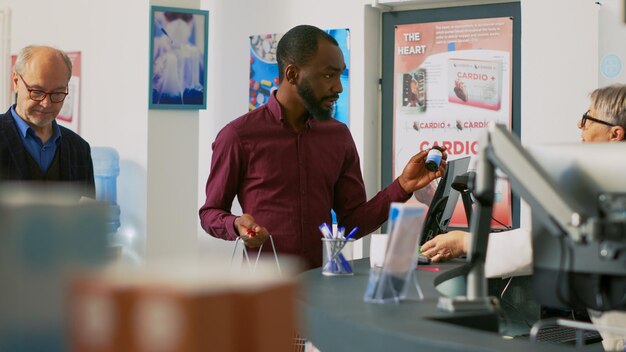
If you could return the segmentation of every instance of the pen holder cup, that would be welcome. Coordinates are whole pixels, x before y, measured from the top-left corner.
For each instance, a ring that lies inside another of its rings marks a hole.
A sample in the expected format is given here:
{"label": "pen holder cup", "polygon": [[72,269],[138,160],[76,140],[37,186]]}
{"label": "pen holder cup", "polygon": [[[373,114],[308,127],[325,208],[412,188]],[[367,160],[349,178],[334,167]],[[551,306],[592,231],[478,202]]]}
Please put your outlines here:
{"label": "pen holder cup", "polygon": [[333,239],[322,238],[323,250],[323,259],[322,274],[326,276],[330,276],[353,275],[352,264],[353,255],[354,239],[332,238]]}

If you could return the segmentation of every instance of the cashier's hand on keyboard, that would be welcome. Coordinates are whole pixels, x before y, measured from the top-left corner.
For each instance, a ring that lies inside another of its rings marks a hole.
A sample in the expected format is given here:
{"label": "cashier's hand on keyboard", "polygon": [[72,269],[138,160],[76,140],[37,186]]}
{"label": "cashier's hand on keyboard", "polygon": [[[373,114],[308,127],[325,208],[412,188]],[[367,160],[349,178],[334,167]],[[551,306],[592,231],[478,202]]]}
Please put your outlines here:
{"label": "cashier's hand on keyboard", "polygon": [[432,262],[440,262],[453,259],[467,253],[470,234],[464,231],[456,231],[456,230],[436,236],[421,246],[421,254],[430,258]]}
{"label": "cashier's hand on keyboard", "polygon": [[236,229],[246,246],[253,248],[260,247],[269,237],[269,233],[266,228],[259,225],[255,223],[254,218],[249,214],[244,214],[241,216],[236,218],[234,224]]}

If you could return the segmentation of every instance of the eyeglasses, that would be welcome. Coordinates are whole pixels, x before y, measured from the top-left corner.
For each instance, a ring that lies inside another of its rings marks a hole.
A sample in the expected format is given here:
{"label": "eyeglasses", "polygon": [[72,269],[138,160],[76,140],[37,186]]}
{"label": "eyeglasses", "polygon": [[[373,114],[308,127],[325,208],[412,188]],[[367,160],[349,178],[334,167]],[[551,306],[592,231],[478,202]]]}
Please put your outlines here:
{"label": "eyeglasses", "polygon": [[581,129],[585,128],[587,120],[599,123],[605,125],[613,127],[617,125],[598,119],[593,117],[589,115],[589,110],[582,115],[582,118],[580,123]]}
{"label": "eyeglasses", "polygon": [[24,80],[22,76],[18,75],[26,87],[29,93],[29,96],[31,100],[39,102],[45,100],[48,95],[50,98],[51,102],[55,103],[59,103],[63,101],[70,92],[48,92],[41,90],[31,88]]}

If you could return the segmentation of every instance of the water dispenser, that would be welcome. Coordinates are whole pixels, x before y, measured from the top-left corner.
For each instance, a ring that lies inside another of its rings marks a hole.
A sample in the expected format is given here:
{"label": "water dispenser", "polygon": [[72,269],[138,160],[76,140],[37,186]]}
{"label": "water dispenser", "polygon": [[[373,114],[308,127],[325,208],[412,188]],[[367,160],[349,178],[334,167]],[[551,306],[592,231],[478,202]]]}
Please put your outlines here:
{"label": "water dispenser", "polygon": [[110,202],[110,217],[108,223],[110,233],[115,233],[120,226],[120,208],[117,202],[117,178],[120,172],[119,163],[119,154],[114,148],[108,147],[92,147],[91,152],[94,169],[94,175],[96,191],[96,199],[100,201]]}

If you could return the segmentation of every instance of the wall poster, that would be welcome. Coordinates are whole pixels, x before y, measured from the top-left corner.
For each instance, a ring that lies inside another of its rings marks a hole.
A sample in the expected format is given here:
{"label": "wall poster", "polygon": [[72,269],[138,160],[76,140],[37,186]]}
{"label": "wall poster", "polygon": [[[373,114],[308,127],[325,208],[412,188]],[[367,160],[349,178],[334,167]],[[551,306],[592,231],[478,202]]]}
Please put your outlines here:
{"label": "wall poster", "polygon": [[[279,76],[278,65],[276,59],[276,51],[277,45],[283,34],[274,34],[263,34],[250,36],[250,73],[248,107],[249,112],[266,103],[271,93],[279,87]],[[334,118],[346,124],[349,124],[349,69],[350,65],[349,34],[349,29],[330,29],[332,30],[324,30],[337,41],[344,56],[344,61],[347,67],[342,73],[340,77],[343,89],[335,105]]]}
{"label": "wall poster", "polygon": [[72,62],[72,74],[68,86],[69,93],[57,118],[58,123],[78,133],[80,132],[79,116],[80,114],[80,104],[81,56],[81,52],[66,52],[66,53]]}
{"label": "wall poster", "polygon": [[[490,125],[498,123],[507,125],[511,130],[512,112],[512,70],[513,20],[508,17],[486,18],[396,25],[395,30],[395,44],[393,80],[393,179],[399,175],[411,156],[434,145],[447,146],[449,159],[471,156],[470,170],[475,169],[478,141],[484,130]],[[496,203],[493,210],[493,227],[512,226],[511,195],[509,183],[500,181],[496,185]],[[460,201],[450,223],[450,227],[467,227],[467,222]]]}

